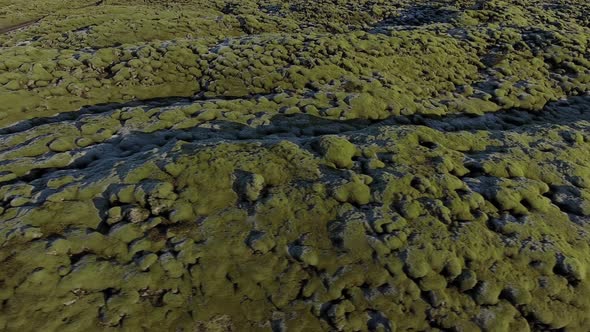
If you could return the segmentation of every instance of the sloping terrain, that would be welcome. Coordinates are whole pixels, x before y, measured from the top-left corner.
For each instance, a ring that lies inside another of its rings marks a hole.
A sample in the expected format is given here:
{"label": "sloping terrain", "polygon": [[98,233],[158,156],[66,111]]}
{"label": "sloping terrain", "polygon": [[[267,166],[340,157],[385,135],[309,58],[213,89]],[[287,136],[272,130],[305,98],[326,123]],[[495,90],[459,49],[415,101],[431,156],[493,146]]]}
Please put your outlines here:
{"label": "sloping terrain", "polygon": [[30,331],[590,331],[590,5],[583,0],[541,1],[367,1],[262,1],[120,1],[0,1],[0,331]]}

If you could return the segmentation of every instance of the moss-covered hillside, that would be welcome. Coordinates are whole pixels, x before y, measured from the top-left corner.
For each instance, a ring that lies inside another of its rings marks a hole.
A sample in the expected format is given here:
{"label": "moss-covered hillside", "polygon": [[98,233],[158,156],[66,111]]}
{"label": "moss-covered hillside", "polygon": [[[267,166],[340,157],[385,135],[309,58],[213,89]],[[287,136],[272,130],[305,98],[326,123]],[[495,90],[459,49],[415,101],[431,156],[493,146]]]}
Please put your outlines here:
{"label": "moss-covered hillside", "polygon": [[590,331],[590,4],[583,0],[431,0],[318,0],[210,0],[75,0],[0,0],[0,331],[542,331]]}

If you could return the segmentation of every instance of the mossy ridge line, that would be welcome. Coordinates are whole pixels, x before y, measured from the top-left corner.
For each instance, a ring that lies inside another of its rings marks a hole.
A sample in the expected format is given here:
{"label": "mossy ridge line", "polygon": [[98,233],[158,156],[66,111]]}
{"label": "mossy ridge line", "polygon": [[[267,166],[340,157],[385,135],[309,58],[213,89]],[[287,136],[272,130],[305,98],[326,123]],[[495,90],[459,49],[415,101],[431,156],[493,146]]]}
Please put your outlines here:
{"label": "mossy ridge line", "polygon": [[146,100],[134,100],[126,102],[116,103],[108,103],[85,106],[76,111],[59,113],[55,115],[47,117],[41,117],[24,120],[4,128],[0,128],[0,135],[8,135],[31,129],[31,128],[47,124],[65,121],[72,121],[74,122],[83,116],[110,112],[125,108],[143,108],[146,112],[154,108],[170,108],[181,105],[189,105],[196,102],[214,102],[220,100],[226,101],[239,100],[246,100],[261,97],[272,97],[279,93],[259,94],[255,94],[244,97],[236,96],[206,96],[202,93],[192,96],[172,96],[151,98]]}
{"label": "mossy ridge line", "polygon": [[10,33],[10,32],[24,28],[39,22],[40,21],[46,17],[39,17],[41,18],[34,19],[20,23],[15,25],[2,28],[0,28],[0,34]]}
{"label": "mossy ridge line", "polygon": [[[85,166],[96,154],[93,150],[102,151],[107,145],[115,148],[107,154],[114,158],[118,153],[120,158],[129,158],[134,154],[139,154],[153,147],[160,147],[179,141],[201,145],[213,145],[219,142],[268,142],[287,139],[301,144],[310,139],[324,135],[327,130],[334,134],[349,135],[365,133],[382,127],[386,128],[394,124],[405,126],[409,125],[430,127],[445,132],[455,132],[483,130],[494,132],[516,131],[521,132],[532,126],[539,128],[545,124],[572,124],[589,119],[584,114],[584,98],[578,97],[569,102],[562,102],[549,106],[552,109],[557,109],[558,114],[546,112],[535,113],[526,119],[520,111],[500,113],[478,117],[446,117],[442,120],[438,118],[410,117],[394,118],[382,121],[370,121],[364,122],[330,120],[303,115],[278,115],[271,118],[268,125],[253,127],[225,120],[212,121],[217,128],[209,128],[160,129],[149,135],[138,128],[132,129],[134,133],[126,133],[125,123],[121,120],[121,128],[99,141],[71,149],[70,165],[65,169],[77,169]],[[133,141],[144,142],[149,148],[125,148],[119,151],[118,144],[124,141],[129,142]],[[31,163],[34,178],[28,175],[11,179],[10,183],[34,179],[40,174]],[[59,122],[52,121],[50,125],[76,125],[76,120]],[[12,151],[20,146],[7,146],[2,154],[16,156]],[[14,157],[9,157],[3,164],[5,169],[15,162]],[[26,147],[35,136],[31,136],[28,140],[21,143],[20,147]],[[575,111],[576,106],[580,113],[573,117],[564,116]],[[155,107],[160,107],[168,103],[155,102],[158,105],[148,104]],[[559,105],[569,105],[564,111],[559,111]],[[20,133],[35,132],[36,128],[31,128]],[[43,158],[47,158],[56,153],[44,154]],[[6,140],[17,133],[6,134]],[[147,112],[141,103],[141,112]]]}
{"label": "mossy ridge line", "polygon": [[[556,124],[565,124],[580,121],[589,120],[590,113],[586,107],[590,102],[590,98],[583,96],[547,103],[541,111],[532,111],[525,109],[507,109],[481,115],[467,115],[457,114],[437,115],[433,114],[401,115],[394,115],[384,119],[360,121],[356,120],[341,120],[325,119],[329,122],[347,124],[360,123],[366,123],[360,126],[372,126],[398,124],[426,126],[449,132],[467,130],[503,130],[520,128],[551,123]],[[0,130],[0,137],[4,135],[10,135],[29,130],[34,130],[35,127],[63,122],[74,123],[84,116],[112,112],[127,108],[136,108],[143,109],[146,113],[156,108],[164,110],[177,108],[197,103],[250,100],[261,98],[271,99],[280,93],[260,94],[255,94],[243,97],[237,96],[206,96],[202,93],[191,97],[163,97],[146,100],[136,100],[123,103],[113,103],[101,105],[86,106],[77,111],[62,113],[51,117],[30,119]],[[261,128],[274,125],[271,123],[261,126]],[[315,117],[312,115],[307,115],[311,119]],[[305,118],[306,114],[299,114]],[[278,114],[274,116],[286,116]],[[318,120],[324,119],[318,116]]]}

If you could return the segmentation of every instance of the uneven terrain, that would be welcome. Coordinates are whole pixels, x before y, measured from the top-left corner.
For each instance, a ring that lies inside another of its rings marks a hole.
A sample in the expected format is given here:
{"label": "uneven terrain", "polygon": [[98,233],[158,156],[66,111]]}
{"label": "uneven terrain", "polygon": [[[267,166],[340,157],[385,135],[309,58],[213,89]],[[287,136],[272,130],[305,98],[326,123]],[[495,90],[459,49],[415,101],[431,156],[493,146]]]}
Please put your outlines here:
{"label": "uneven terrain", "polygon": [[331,1],[77,0],[0,0],[0,331],[590,331],[590,4],[583,0],[431,1],[335,0]]}

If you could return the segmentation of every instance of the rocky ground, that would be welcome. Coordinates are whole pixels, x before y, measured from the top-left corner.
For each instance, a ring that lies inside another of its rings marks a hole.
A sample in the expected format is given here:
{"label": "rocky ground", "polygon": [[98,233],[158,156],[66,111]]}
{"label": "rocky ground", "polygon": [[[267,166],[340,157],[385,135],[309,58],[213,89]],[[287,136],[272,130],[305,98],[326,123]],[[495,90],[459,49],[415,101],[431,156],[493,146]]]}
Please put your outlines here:
{"label": "rocky ground", "polygon": [[430,1],[337,0],[329,1],[76,0],[0,1],[0,331],[24,331],[590,331],[590,4],[584,0]]}

